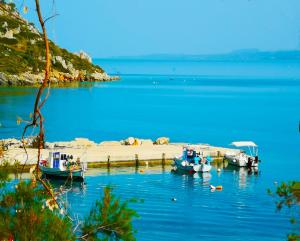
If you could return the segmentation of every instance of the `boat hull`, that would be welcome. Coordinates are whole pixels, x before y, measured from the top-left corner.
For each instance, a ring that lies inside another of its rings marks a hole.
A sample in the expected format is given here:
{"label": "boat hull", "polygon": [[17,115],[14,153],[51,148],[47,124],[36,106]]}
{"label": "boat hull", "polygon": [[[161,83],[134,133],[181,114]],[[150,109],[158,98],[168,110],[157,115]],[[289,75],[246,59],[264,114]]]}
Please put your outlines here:
{"label": "boat hull", "polygon": [[206,172],[210,172],[211,168],[211,165],[203,164],[190,164],[186,161],[179,159],[174,159],[174,164],[173,164],[175,169],[178,170],[188,172],[199,172],[203,173]]}
{"label": "boat hull", "polygon": [[228,161],[229,164],[240,167],[258,167],[258,161],[256,162],[254,157],[247,155],[229,155],[225,154],[224,158]]}
{"label": "boat hull", "polygon": [[67,179],[69,178],[75,180],[84,180],[84,171],[80,168],[81,169],[69,170],[62,170],[58,168],[51,168],[43,166],[40,166],[40,169],[44,176],[51,178],[62,179]]}

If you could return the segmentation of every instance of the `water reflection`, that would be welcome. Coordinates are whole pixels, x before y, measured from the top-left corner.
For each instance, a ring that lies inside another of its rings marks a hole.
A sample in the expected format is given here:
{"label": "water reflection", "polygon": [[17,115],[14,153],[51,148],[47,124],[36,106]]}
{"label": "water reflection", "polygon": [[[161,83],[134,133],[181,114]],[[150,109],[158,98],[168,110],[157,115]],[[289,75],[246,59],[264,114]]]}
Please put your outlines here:
{"label": "water reflection", "polygon": [[172,169],[170,173],[176,177],[181,177],[182,179],[181,186],[185,188],[190,188],[195,189],[193,188],[199,186],[199,184],[202,186],[208,186],[210,185],[210,181],[212,177],[212,174],[208,172],[204,173],[199,172],[193,173],[184,172],[176,170],[176,171]]}
{"label": "water reflection", "polygon": [[22,180],[31,179],[32,177],[32,175],[28,172],[27,174],[26,172],[22,173],[16,171],[16,172],[9,173],[8,176],[9,180],[13,180],[24,179]]}
{"label": "water reflection", "polygon": [[223,183],[225,179],[226,180],[231,179],[231,184],[237,184],[239,188],[243,189],[249,186],[252,181],[252,177],[257,177],[261,174],[257,167],[248,168],[244,167],[239,167],[231,165],[228,165],[228,162],[217,162],[219,163],[214,163],[213,168],[211,172],[203,173],[197,172],[199,173],[190,173],[178,170],[171,170],[172,174],[178,176],[182,176],[182,181],[188,181],[182,186],[189,185],[194,185],[194,183],[200,183],[204,186],[210,185],[211,179],[217,177],[215,182],[219,182]]}
{"label": "water reflection", "polygon": [[86,189],[86,183],[83,181],[77,181],[73,182],[72,180],[48,180],[52,186],[53,187],[58,191],[60,192],[71,191],[75,193],[84,193],[84,192]]}
{"label": "water reflection", "polygon": [[86,173],[85,172],[85,176],[90,177],[88,176],[108,175],[112,175],[141,174],[141,175],[146,174],[158,174],[167,173],[171,171],[172,167],[171,166],[163,165],[150,166],[148,165],[146,166],[142,166],[122,167],[112,167],[94,168],[88,169]]}
{"label": "water reflection", "polygon": [[251,177],[258,177],[260,173],[259,169],[256,167],[249,168],[243,167],[238,167],[230,165],[227,166],[227,167],[223,169],[224,171],[228,173],[229,172],[233,174],[237,183],[239,188],[246,188],[251,182]]}
{"label": "water reflection", "polygon": [[[88,185],[93,185],[90,182],[92,177],[103,176],[126,175],[154,175],[164,174],[168,175],[170,173],[176,177],[181,177],[181,186],[190,188],[199,185],[208,187],[210,184],[215,185],[222,185],[226,182],[237,185],[238,187],[243,189],[249,186],[253,181],[252,176],[256,177],[259,176],[260,172],[257,168],[248,169],[243,167],[232,166],[225,162],[214,163],[212,171],[211,172],[205,173],[190,173],[179,171],[174,171],[171,166],[166,165],[150,166],[117,167],[103,168],[92,168],[88,170],[87,169],[85,182],[74,182],[62,180],[51,180],[50,182],[53,187],[58,190],[76,193],[85,193]],[[11,174],[10,179],[20,179],[20,174]],[[31,178],[29,173],[23,173],[21,178],[29,179]]]}

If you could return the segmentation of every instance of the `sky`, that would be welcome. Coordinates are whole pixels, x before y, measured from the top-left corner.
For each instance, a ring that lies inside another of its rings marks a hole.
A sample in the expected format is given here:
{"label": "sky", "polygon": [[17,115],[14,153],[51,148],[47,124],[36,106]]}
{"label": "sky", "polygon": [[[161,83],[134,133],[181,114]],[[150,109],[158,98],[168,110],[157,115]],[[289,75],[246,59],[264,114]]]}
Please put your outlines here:
{"label": "sky", "polygon": [[[47,22],[48,33],[51,39],[61,46],[73,52],[83,50],[93,57],[130,56],[135,56],[153,54],[212,54],[225,53],[242,49],[257,49],[265,51],[300,49],[300,0],[294,0],[84,0],[40,0],[45,18],[57,13],[59,15]],[[15,0],[16,6],[20,9],[24,6],[28,6],[29,12],[24,16],[30,21],[38,24],[32,0]]]}

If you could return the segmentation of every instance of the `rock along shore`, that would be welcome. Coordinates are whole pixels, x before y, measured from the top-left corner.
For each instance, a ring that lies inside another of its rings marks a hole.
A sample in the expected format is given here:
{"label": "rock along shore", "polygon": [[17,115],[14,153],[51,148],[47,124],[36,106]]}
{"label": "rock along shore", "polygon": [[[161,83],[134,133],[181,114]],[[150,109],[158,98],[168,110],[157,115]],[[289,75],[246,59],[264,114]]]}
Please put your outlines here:
{"label": "rock along shore", "polygon": [[[110,76],[106,73],[95,73],[90,75],[86,75],[72,74],[60,72],[56,72],[55,75],[50,76],[50,82],[53,84],[67,84],[85,82],[106,82],[111,81],[120,80],[120,76]],[[0,72],[0,86],[36,86],[42,83],[44,77],[44,73],[35,74],[28,72],[23,73],[19,74],[8,74]]]}

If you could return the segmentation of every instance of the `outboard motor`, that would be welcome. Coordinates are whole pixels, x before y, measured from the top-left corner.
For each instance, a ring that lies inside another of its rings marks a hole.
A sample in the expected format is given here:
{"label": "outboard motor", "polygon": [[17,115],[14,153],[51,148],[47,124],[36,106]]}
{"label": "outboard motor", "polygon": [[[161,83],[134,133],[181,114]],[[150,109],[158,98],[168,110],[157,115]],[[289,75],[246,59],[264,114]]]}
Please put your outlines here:
{"label": "outboard motor", "polygon": [[257,163],[259,162],[258,156],[255,156],[255,158],[254,162]]}
{"label": "outboard motor", "polygon": [[249,157],[248,156],[247,167],[249,169],[251,169],[252,165],[252,159]]}

